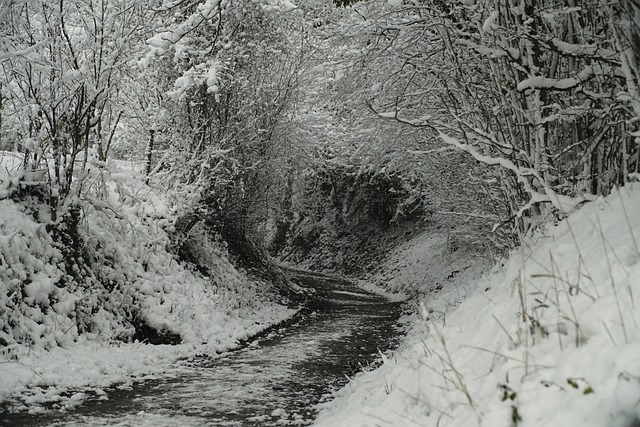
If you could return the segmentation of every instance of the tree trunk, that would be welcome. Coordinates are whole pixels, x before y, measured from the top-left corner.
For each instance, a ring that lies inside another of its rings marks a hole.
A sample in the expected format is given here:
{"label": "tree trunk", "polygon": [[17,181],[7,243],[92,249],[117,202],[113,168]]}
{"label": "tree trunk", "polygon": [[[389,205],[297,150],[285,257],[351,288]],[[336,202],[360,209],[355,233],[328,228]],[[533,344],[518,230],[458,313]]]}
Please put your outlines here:
{"label": "tree trunk", "polygon": [[155,130],[151,129],[149,132],[149,140],[146,149],[145,158],[146,156],[145,171],[145,176],[147,177],[145,183],[148,183],[149,175],[151,171],[152,152],[153,152],[155,136]]}

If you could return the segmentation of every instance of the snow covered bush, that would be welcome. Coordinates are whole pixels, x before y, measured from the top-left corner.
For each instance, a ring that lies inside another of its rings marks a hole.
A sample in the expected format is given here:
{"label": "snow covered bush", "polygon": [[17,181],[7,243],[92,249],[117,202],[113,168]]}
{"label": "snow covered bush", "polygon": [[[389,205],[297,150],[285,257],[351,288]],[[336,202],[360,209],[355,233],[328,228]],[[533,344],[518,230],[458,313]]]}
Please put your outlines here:
{"label": "snow covered bush", "polygon": [[[160,197],[131,171],[96,161],[74,189],[76,196],[69,199],[56,222],[51,222],[46,215],[42,221],[35,220],[40,208],[48,213],[48,206],[35,200],[16,202],[7,198],[0,200],[0,302],[4,308],[0,313],[0,351],[7,357],[19,358],[31,349],[49,350],[54,347],[70,345],[81,336],[103,342],[149,341],[153,343],[206,342],[218,335],[232,317],[254,314],[285,300],[272,286],[255,279],[250,280],[230,263],[223,243],[201,229],[190,236],[197,247],[198,265],[206,267],[201,270],[179,261],[171,250],[171,240],[167,231],[172,229],[172,212],[165,197]],[[249,329],[239,336],[247,336]]]}
{"label": "snow covered bush", "polygon": [[24,212],[24,208],[8,199],[1,199],[0,205],[0,293],[0,354],[16,357],[20,354],[19,348],[49,349],[69,342],[75,339],[78,333],[75,318],[75,296],[67,289],[58,286],[60,280],[65,274],[62,264],[63,256],[46,229],[45,224],[38,223],[29,215]]}

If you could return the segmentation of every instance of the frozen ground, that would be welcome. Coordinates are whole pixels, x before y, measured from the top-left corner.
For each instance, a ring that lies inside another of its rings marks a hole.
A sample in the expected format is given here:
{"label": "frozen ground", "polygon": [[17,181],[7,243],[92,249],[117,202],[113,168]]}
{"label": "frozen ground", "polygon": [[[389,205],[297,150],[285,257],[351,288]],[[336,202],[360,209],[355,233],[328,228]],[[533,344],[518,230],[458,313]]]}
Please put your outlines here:
{"label": "frozen ground", "polygon": [[[380,292],[392,299],[402,299],[417,300],[429,293],[429,300],[433,312],[444,312],[447,306],[455,305],[467,297],[476,278],[490,267],[489,259],[483,255],[459,249],[452,251],[446,237],[427,231],[393,249],[384,262],[377,270],[360,282],[360,286],[373,292]],[[435,297],[445,293],[447,297]]]}
{"label": "frozen ground", "polygon": [[407,244],[388,262],[385,278],[390,281],[392,289],[422,295],[421,316],[414,319],[414,326],[400,350],[379,369],[360,375],[336,394],[336,399],[324,405],[315,425],[328,427],[387,426],[588,426],[631,427],[640,424],[640,338],[638,298],[640,294],[640,188],[635,184],[585,206],[565,220],[530,239],[503,264],[487,274],[479,274],[478,263],[461,258],[448,270],[460,272],[442,281],[442,271],[448,269],[440,251],[433,251],[443,243],[427,236]]}
{"label": "frozen ground", "polygon": [[129,385],[138,380],[154,378],[172,369],[177,360],[199,354],[213,354],[236,348],[239,342],[293,315],[293,311],[280,306],[262,310],[246,317],[230,315],[220,326],[220,331],[211,343],[199,344],[192,343],[173,346],[138,343],[118,344],[82,339],[63,348],[59,347],[48,351],[34,351],[17,360],[0,360],[0,401],[7,401],[11,406],[8,410],[13,411],[44,412],[47,408],[68,409],[81,403],[90,395],[104,393],[103,389],[115,384]]}

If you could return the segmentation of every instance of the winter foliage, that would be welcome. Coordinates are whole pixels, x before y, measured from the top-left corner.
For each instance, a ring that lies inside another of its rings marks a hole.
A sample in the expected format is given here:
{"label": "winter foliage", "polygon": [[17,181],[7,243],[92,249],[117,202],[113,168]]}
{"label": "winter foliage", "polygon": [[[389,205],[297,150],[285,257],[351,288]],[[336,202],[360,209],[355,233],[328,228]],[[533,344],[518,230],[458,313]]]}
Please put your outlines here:
{"label": "winter foliage", "polygon": [[[386,365],[376,375],[391,375],[398,389],[376,390],[372,405],[383,405],[373,415],[386,423],[393,410],[415,423],[459,425],[472,419],[481,425],[562,424],[579,412],[587,423],[625,426],[640,419],[632,402],[639,373],[631,355],[636,347],[637,208],[640,204],[633,184],[640,179],[640,4],[635,0],[613,2],[541,0],[292,1],[286,0],[5,0],[0,6],[0,376],[12,379],[0,388],[0,399],[65,381],[61,375],[14,367],[40,363],[50,355],[80,355],[88,346],[176,345],[161,356],[168,360],[198,351],[220,351],[294,313],[299,289],[287,279],[276,262],[355,275],[412,299],[423,315],[394,369]],[[85,386],[105,374],[92,356],[73,359],[90,374],[70,377],[67,387]],[[490,260],[506,262],[501,278],[477,278]],[[411,382],[426,369],[436,373],[436,380]],[[151,364],[133,358],[131,370],[146,371]],[[422,255],[442,265],[425,270]],[[488,327],[482,331],[465,326],[479,320]],[[123,351],[109,367],[126,364]],[[147,346],[136,355],[156,353]]]}
{"label": "winter foliage", "polygon": [[487,166],[484,171],[469,171],[472,178],[468,185],[485,187],[491,203],[472,210],[458,207],[454,211],[482,217],[492,216],[498,245],[511,245],[506,236],[521,236],[552,217],[561,218],[592,195],[608,194],[611,189],[632,179],[638,168],[638,149],[635,134],[637,128],[638,40],[637,3],[627,2],[604,6],[594,1],[571,7],[562,2],[488,2],[425,2],[396,5],[377,2],[363,2],[352,5],[351,20],[336,31],[343,40],[333,64],[341,70],[336,82],[351,100],[354,92],[382,119],[404,125],[418,134],[422,148],[418,152],[431,158],[442,156],[445,148],[452,148]]}

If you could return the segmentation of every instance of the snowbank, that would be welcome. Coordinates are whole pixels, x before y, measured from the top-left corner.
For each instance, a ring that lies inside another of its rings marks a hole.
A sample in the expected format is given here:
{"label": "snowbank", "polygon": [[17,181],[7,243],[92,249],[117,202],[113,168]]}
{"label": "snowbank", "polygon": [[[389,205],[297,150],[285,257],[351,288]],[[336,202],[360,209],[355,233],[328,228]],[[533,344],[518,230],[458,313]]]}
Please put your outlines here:
{"label": "snowbank", "polygon": [[[373,292],[379,292],[382,288],[386,296],[392,299],[418,299],[430,293],[431,311],[442,311],[446,308],[443,304],[449,305],[461,302],[468,295],[470,288],[479,276],[491,266],[486,254],[477,253],[471,249],[455,247],[446,237],[427,230],[392,250],[373,275],[361,281],[360,286]],[[433,297],[439,295],[438,299]]]}
{"label": "snowbank", "polygon": [[[54,231],[47,225],[48,207],[34,199],[15,201],[7,197],[16,186],[6,188],[6,194],[0,193],[0,403],[10,400],[14,409],[43,410],[43,403],[53,403],[55,407],[78,404],[88,390],[98,394],[101,388],[115,383],[130,382],[132,378],[162,372],[178,359],[199,353],[213,354],[237,347],[238,343],[293,315],[296,311],[283,305],[271,286],[249,278],[230,263],[223,244],[203,238],[202,253],[207,256],[209,276],[204,276],[177,260],[168,250],[170,240],[166,230],[170,229],[174,205],[138,179],[134,168],[111,165],[96,165],[78,183],[77,196],[58,213],[70,224],[77,220],[77,227],[58,228]],[[135,341],[145,332],[149,327],[163,336],[180,339],[182,344],[174,346],[149,344]],[[14,177],[9,172],[0,176],[0,184]]]}
{"label": "snowbank", "polygon": [[[470,295],[461,304],[451,307],[451,291],[445,297],[431,294],[422,307],[423,318],[417,321],[403,347],[378,370],[360,375],[338,394],[337,399],[324,405],[316,426],[470,426],[613,426],[628,427],[640,423],[640,311],[637,299],[640,294],[640,187],[623,189],[606,198],[590,203],[558,225],[532,239],[515,252],[501,269],[469,283],[462,279]],[[422,253],[425,263],[440,262],[437,254]],[[448,307],[440,316],[434,307]]]}

